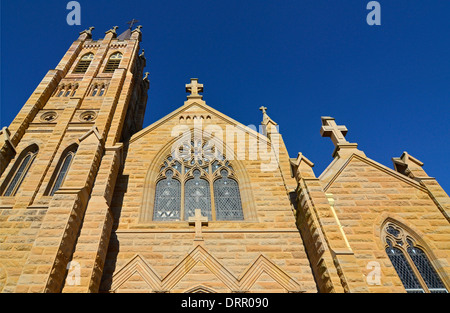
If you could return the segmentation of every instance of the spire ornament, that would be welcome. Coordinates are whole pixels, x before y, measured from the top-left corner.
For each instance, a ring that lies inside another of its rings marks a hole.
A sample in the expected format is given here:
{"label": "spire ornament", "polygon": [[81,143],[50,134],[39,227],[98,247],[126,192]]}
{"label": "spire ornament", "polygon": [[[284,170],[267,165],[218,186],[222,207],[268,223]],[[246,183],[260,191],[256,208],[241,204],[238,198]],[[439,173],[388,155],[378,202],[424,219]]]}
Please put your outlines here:
{"label": "spire ornament", "polygon": [[274,133],[278,133],[278,129],[277,125],[279,125],[268,116],[267,111],[268,108],[264,106],[262,106],[258,109],[263,112],[263,119],[261,123],[263,132],[264,135],[269,137]]}
{"label": "spire ornament", "polygon": [[92,30],[93,30],[96,28],[92,26],[87,29],[81,32],[80,31],[80,36],[84,34],[86,34],[88,38],[92,38]]}

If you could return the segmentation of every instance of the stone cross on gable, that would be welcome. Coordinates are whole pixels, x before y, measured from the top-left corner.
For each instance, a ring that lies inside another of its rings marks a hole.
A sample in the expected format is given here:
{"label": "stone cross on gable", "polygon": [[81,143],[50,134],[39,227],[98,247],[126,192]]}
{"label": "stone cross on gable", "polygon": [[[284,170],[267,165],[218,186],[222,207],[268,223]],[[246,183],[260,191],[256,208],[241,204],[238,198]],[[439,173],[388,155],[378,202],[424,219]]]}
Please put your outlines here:
{"label": "stone cross on gable", "polygon": [[321,133],[322,137],[331,137],[332,142],[333,142],[336,147],[340,144],[348,143],[348,142],[345,138],[346,135],[348,131],[345,125],[337,125],[334,118],[330,117],[322,117],[322,121],[323,125],[321,129]]}
{"label": "stone cross on gable", "polygon": [[261,110],[263,114],[266,114],[267,108],[267,107],[262,106],[262,108],[261,106],[259,110]]}
{"label": "stone cross on gable", "polygon": [[194,241],[203,241],[202,230],[202,225],[207,226],[208,224],[208,218],[204,216],[203,217],[200,209],[195,209],[195,216],[193,217],[189,217],[189,224],[191,225],[195,225],[195,236]]}
{"label": "stone cross on gable", "polygon": [[202,98],[202,96],[198,94],[201,92],[203,92],[203,84],[199,84],[197,78],[191,78],[191,82],[190,84],[186,84],[186,92],[190,92],[191,94],[187,97],[190,98]]}

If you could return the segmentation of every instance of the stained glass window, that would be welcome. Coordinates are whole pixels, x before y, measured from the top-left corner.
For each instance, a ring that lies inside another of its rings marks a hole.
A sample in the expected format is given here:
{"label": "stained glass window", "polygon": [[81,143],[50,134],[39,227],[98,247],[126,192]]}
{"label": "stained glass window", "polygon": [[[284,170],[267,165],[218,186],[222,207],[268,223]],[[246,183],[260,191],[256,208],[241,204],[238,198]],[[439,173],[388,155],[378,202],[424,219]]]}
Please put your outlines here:
{"label": "stained glass window", "polygon": [[181,185],[179,181],[173,178],[173,171],[169,170],[166,173],[166,178],[158,182],[156,186],[155,206],[153,220],[180,220],[181,194]]}
{"label": "stained glass window", "polygon": [[217,179],[214,183],[214,196],[215,200],[216,216],[217,220],[244,220],[238,184],[235,180],[228,178],[228,170],[222,170],[221,173],[222,178]]}
{"label": "stained glass window", "polygon": [[[192,140],[177,147],[172,154],[165,159],[160,166],[160,172],[155,194],[154,220],[186,220],[195,215],[195,209],[201,209],[202,215],[211,220],[229,221],[236,220],[244,220],[238,181],[230,162],[225,159],[219,150],[208,144],[201,141]],[[177,191],[170,192],[170,208],[162,210],[161,205],[168,199],[164,198],[162,189],[168,178],[167,173],[173,174],[172,181],[176,181]],[[165,210],[178,213],[163,213]]]}
{"label": "stained glass window", "polygon": [[423,293],[427,292],[436,293],[447,293],[448,291],[431,263],[423,250],[414,243],[413,236],[397,225],[392,223],[388,223],[385,228],[385,240],[387,245],[386,252],[398,275],[408,293]]}
{"label": "stained glass window", "polygon": [[389,247],[385,249],[403,284],[405,288],[408,293],[423,293],[424,291],[421,286],[417,278],[407,260],[403,252],[399,249],[395,247],[392,247],[392,243],[387,239]]}
{"label": "stained glass window", "polygon": [[414,264],[425,282],[430,292],[434,293],[438,293],[447,292],[447,291],[441,280],[429,260],[425,253],[421,248],[414,246],[413,242],[408,240],[409,247],[408,247],[407,251]]}
{"label": "stained glass window", "polygon": [[202,216],[206,216],[210,221],[212,218],[211,204],[210,187],[209,183],[207,180],[200,178],[201,170],[194,170],[193,174],[194,178],[187,181],[185,185],[185,219],[188,220],[188,218],[195,215],[195,209],[201,209]]}

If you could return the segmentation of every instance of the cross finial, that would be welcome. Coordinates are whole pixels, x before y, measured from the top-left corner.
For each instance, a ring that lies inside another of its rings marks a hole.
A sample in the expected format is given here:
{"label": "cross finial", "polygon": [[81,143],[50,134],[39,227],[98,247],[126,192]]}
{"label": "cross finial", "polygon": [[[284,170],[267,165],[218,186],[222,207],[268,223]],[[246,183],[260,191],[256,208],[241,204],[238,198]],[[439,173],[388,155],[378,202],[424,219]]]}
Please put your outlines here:
{"label": "cross finial", "polygon": [[126,23],[131,25],[130,26],[129,28],[132,29],[133,25],[139,22],[138,20],[133,19],[129,22]]}
{"label": "cross finial", "polygon": [[337,125],[334,118],[330,117],[322,117],[322,123],[323,125],[321,129],[321,133],[322,137],[331,137],[331,139],[336,147],[340,144],[347,143],[349,142],[345,139],[345,137],[348,131],[345,125]]}
{"label": "cross finial", "polygon": [[193,217],[189,217],[189,221],[188,219],[190,225],[195,225],[195,236],[194,240],[197,241],[203,241],[202,230],[202,225],[208,225],[208,218],[204,216],[203,217],[200,209],[195,209],[195,216]]}
{"label": "cross finial", "polygon": [[268,116],[267,111],[267,107],[263,106],[262,106],[258,109],[262,111],[263,115],[262,123],[261,124],[263,127],[263,134],[266,136],[270,133],[278,132],[278,130],[271,127],[273,126],[277,127],[277,123],[275,122]]}
{"label": "cross finial", "polygon": [[198,98],[202,99],[202,95],[198,94],[201,92],[203,92],[203,84],[199,84],[198,82],[198,78],[191,78],[191,82],[190,84],[186,84],[186,92],[190,92],[191,94],[187,97],[190,98]]}

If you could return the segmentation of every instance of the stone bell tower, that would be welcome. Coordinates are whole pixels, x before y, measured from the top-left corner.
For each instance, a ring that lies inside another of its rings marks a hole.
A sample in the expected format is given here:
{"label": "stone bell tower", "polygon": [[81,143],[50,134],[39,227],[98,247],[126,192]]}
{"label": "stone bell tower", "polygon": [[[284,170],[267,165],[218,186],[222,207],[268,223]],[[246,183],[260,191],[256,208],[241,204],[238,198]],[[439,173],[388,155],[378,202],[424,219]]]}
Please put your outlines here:
{"label": "stone bell tower", "polygon": [[[97,291],[113,219],[109,207],[116,179],[122,160],[122,142],[142,128],[149,86],[148,73],[143,77],[143,73],[146,62],[144,52],[140,53],[141,25],[134,29],[130,28],[118,36],[115,27],[105,33],[104,39],[92,40],[93,27],[80,33],[79,38],[73,43],[56,68],[49,71],[20,111],[9,127],[4,127],[0,134],[0,235],[0,245],[4,245],[0,252],[0,292],[82,292]],[[71,285],[64,280],[70,281],[71,269],[80,271],[81,281]]]}

